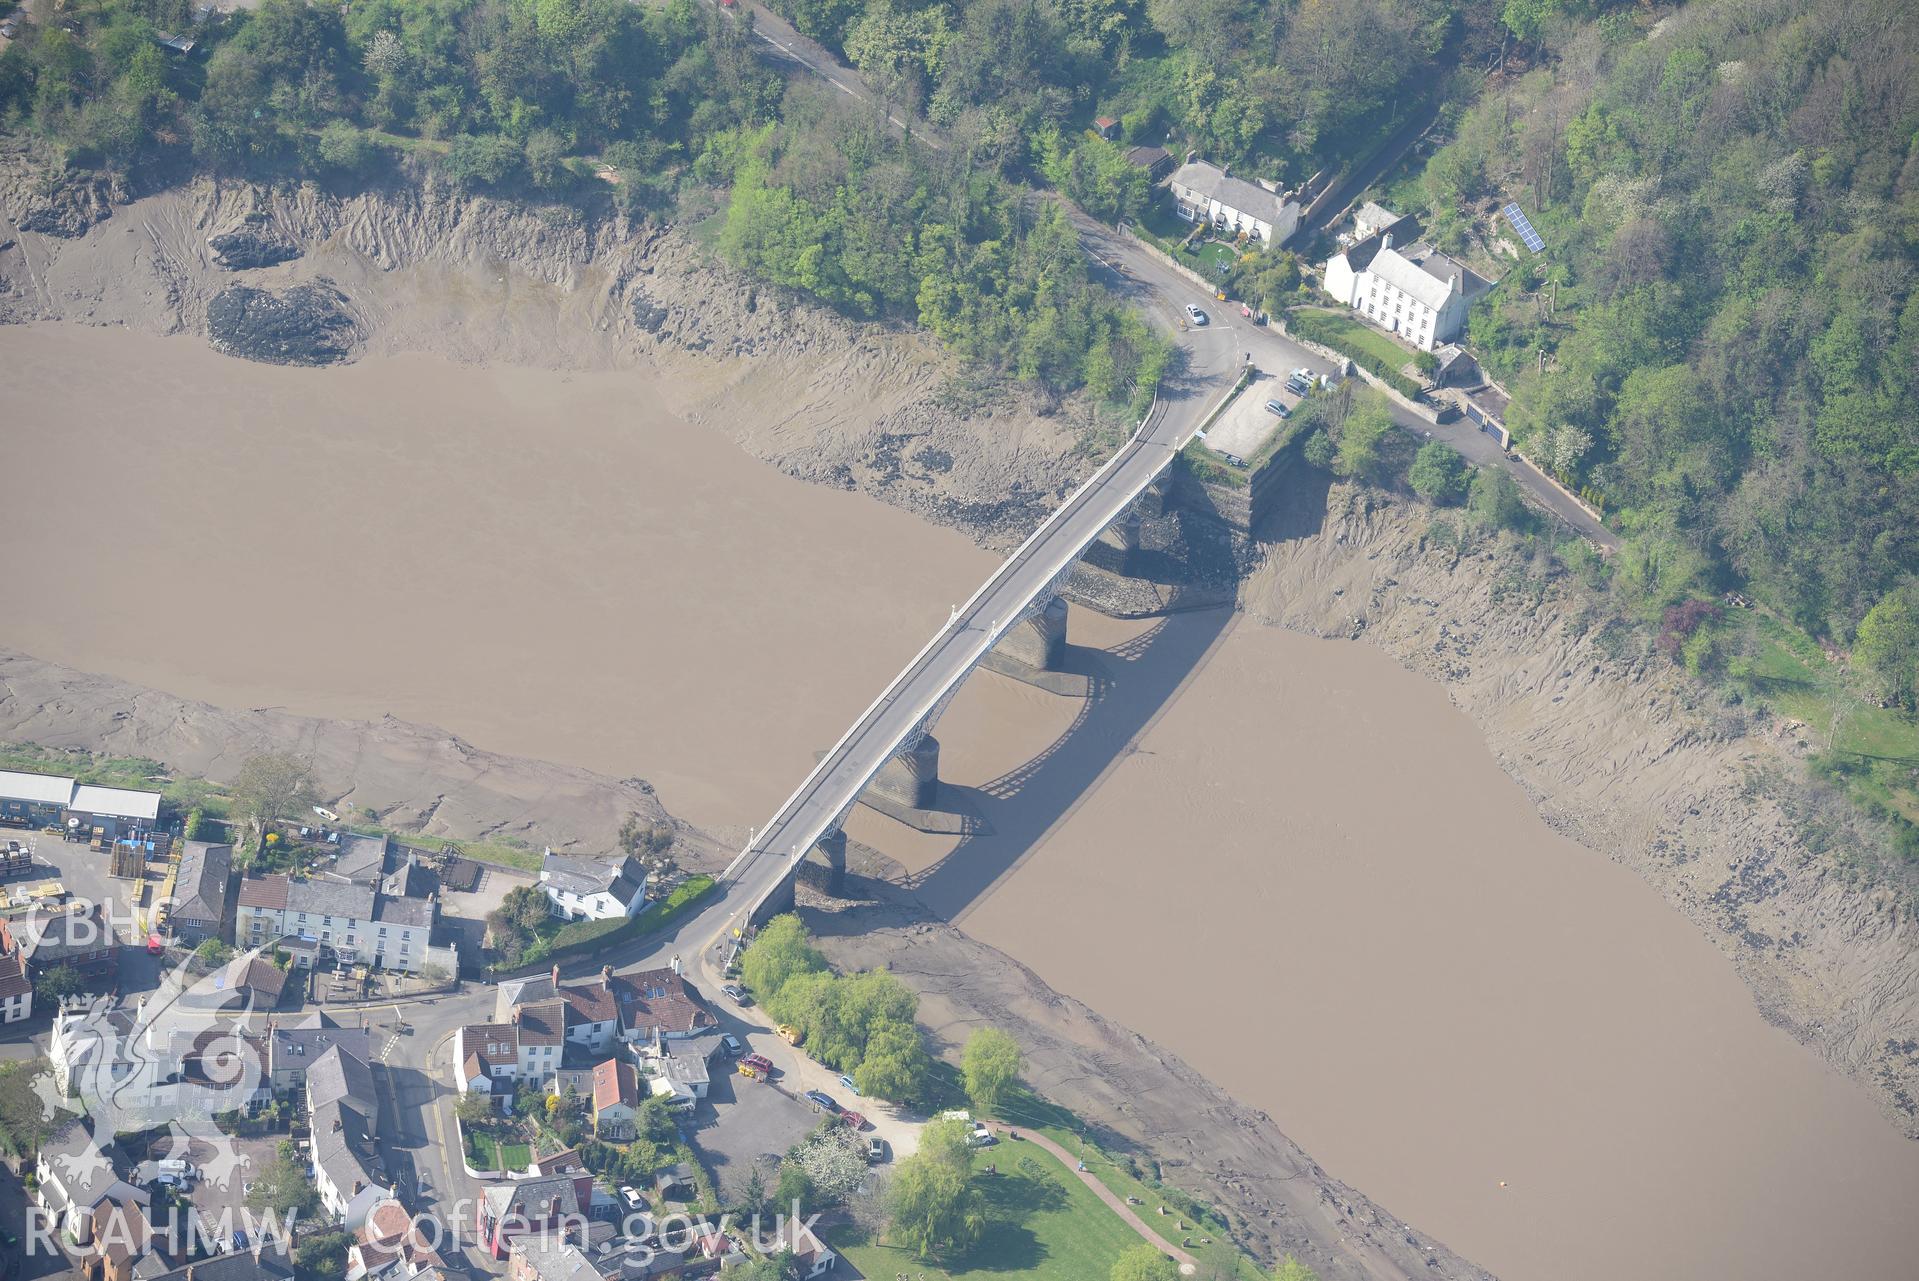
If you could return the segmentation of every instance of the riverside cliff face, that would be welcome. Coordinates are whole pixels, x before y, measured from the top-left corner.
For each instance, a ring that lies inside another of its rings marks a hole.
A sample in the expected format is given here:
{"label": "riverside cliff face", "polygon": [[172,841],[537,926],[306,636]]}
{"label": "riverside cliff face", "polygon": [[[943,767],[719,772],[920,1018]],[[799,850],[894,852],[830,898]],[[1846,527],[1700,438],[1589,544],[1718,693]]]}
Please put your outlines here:
{"label": "riverside cliff face", "polygon": [[206,178],[135,200],[113,183],[47,179],[24,151],[0,152],[0,322],[69,321],[204,339],[227,354],[277,363],[323,364],[403,351],[557,370],[637,370],[661,373],[672,412],[728,434],[750,453],[802,479],[867,493],[1000,547],[1017,541],[1092,465],[1081,444],[1099,426],[1084,408],[1066,410],[1023,389],[971,379],[924,336],[849,320],[761,288],[716,265],[691,233],[674,225],[494,200],[430,181],[341,194],[307,183],[270,185]]}
{"label": "riverside cliff face", "polygon": [[1818,805],[1798,784],[1803,727],[1726,707],[1688,682],[1667,660],[1609,637],[1576,586],[1505,547],[1462,552],[1434,538],[1432,510],[1340,484],[1329,492],[1318,532],[1274,543],[1241,589],[1241,606],[1252,619],[1321,636],[1357,636],[1445,686],[1452,701],[1475,720],[1504,770],[1522,785],[1550,826],[1637,873],[1708,937],[1742,976],[1766,1018],[1818,1050],[1835,1068],[1872,1089],[1885,1113],[1910,1136],[1919,1137],[1919,934],[1912,888],[1869,870],[1859,838],[1841,821],[1823,850],[1809,846],[1789,809]]}

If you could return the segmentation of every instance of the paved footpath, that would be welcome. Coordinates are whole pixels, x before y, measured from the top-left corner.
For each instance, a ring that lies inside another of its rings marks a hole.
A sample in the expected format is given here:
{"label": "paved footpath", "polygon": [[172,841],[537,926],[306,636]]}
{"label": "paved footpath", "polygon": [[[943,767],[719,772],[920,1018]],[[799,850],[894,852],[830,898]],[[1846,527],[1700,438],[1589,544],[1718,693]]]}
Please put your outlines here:
{"label": "paved footpath", "polygon": [[[1129,1204],[1090,1171],[1080,1168],[1079,1159],[1053,1140],[1029,1129],[1020,1131],[1020,1141],[1032,1143],[1055,1156],[1090,1189],[1094,1192],[1144,1239],[1180,1263],[1183,1271],[1190,1272],[1196,1269],[1196,1261],[1190,1253],[1171,1244],[1151,1229]],[[988,1121],[988,1126],[994,1133],[1003,1135],[1016,1128],[997,1121]]]}

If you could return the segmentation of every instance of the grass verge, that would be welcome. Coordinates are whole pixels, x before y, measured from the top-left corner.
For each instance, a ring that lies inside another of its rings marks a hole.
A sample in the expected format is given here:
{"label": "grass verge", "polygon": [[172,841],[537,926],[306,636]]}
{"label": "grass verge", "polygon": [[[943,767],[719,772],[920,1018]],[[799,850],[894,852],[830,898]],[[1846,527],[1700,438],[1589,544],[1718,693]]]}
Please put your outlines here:
{"label": "grass verge", "polygon": [[714,878],[703,874],[689,877],[666,898],[650,905],[632,918],[593,921],[554,922],[550,932],[542,932],[511,971],[548,963],[584,950],[611,947],[664,928],[693,909],[714,888]]}
{"label": "grass verge", "polygon": [[[923,1261],[905,1249],[869,1240],[860,1228],[850,1226],[827,1233],[830,1243],[867,1277],[878,1278],[901,1274],[964,1281],[975,1278],[1029,1278],[1035,1281],[1108,1281],[1115,1258],[1143,1240],[1066,1166],[1032,1144],[1005,1143],[982,1153],[974,1183],[985,1197],[987,1226],[981,1241],[964,1256],[942,1267]],[[999,1174],[983,1173],[988,1164],[997,1164]]]}

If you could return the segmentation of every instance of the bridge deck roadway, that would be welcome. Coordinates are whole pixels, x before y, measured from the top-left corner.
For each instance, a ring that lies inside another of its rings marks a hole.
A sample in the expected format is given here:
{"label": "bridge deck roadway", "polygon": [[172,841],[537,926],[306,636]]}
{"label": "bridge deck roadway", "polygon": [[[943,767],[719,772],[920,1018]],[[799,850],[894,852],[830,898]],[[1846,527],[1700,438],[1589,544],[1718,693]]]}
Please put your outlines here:
{"label": "bridge deck roadway", "polygon": [[740,924],[768,898],[821,837],[831,831],[875,774],[1011,626],[1015,625],[1109,524],[1114,523],[1168,465],[1199,425],[1203,412],[1188,400],[1172,406],[1159,401],[1132,439],[1037,529],[996,571],[871,705],[722,875],[728,923]]}

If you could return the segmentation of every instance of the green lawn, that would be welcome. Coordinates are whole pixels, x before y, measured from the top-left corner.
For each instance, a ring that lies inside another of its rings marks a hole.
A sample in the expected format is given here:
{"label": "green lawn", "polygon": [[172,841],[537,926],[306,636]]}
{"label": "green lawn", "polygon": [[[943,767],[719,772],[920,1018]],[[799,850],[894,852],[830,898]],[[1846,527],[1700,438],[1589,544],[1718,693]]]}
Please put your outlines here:
{"label": "green lawn", "polygon": [[1033,1278],[1048,1281],[1107,1281],[1116,1256],[1143,1240],[1066,1167],[1034,1145],[1006,1142],[983,1153],[978,1168],[997,1162],[999,1175],[978,1174],[975,1182],[987,1199],[988,1226],[981,1242],[965,1257],[945,1269],[922,1261],[904,1249],[867,1242],[859,1228],[848,1226],[828,1233],[828,1241],[870,1279],[902,1274],[933,1279]]}
{"label": "green lawn", "polygon": [[1176,244],[1192,231],[1193,225],[1177,216],[1169,199],[1156,199],[1149,202],[1146,208],[1135,221],[1140,229],[1172,245]]}
{"label": "green lawn", "polygon": [[468,1131],[468,1162],[476,1170],[525,1170],[531,1163],[533,1156],[530,1144],[519,1141],[503,1141],[487,1133]]}
{"label": "green lawn", "polygon": [[1208,280],[1223,280],[1224,273],[1221,269],[1221,264],[1228,266],[1237,258],[1238,252],[1232,245],[1209,241],[1180,256],[1186,263]]}
{"label": "green lawn", "polygon": [[1843,668],[1827,659],[1813,640],[1785,623],[1764,614],[1745,615],[1734,610],[1726,625],[1736,628],[1747,618],[1752,631],[1751,655],[1732,663],[1734,680],[1785,717],[1806,723],[1809,741],[1816,749],[1861,759],[1848,778],[1854,787],[1914,822],[1919,822],[1919,790],[1911,782],[1913,769],[1919,766],[1919,721],[1898,709],[1877,707],[1850,688]]}
{"label": "green lawn", "polygon": [[1336,332],[1342,341],[1359,350],[1371,353],[1389,369],[1398,370],[1413,359],[1412,353],[1381,331],[1359,320],[1348,311],[1316,308],[1300,309],[1310,312],[1318,321]]}

